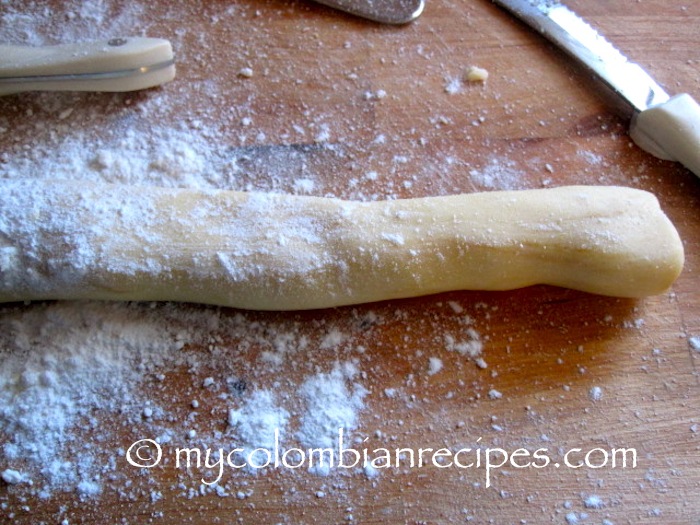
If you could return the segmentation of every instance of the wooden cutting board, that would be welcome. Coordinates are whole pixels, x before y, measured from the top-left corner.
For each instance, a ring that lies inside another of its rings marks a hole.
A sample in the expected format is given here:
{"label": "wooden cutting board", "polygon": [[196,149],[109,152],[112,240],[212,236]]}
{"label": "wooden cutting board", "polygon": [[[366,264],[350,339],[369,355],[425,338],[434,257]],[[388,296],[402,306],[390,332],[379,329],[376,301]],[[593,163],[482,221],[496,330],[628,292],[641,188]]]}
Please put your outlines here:
{"label": "wooden cutting board", "polygon": [[[0,486],[0,521],[7,523],[333,523],[629,523],[700,524],[700,391],[697,374],[700,352],[690,344],[700,333],[700,180],[677,164],[657,160],[635,147],[627,136],[628,117],[618,114],[613,100],[561,53],[487,0],[429,0],[423,16],[409,26],[382,26],[304,1],[242,0],[191,2],[33,2],[22,19],[18,2],[0,8],[12,23],[0,29],[6,43],[56,43],[119,32],[169,38],[176,49],[177,80],[158,89],[128,94],[24,94],[0,99],[0,163],[6,167],[25,157],[65,173],[73,136],[94,136],[95,163],[125,168],[94,172],[120,174],[127,183],[146,165],[128,161],[130,155],[144,155],[137,138],[176,128],[199,142],[177,149],[184,157],[162,159],[161,177],[204,143],[209,153],[197,169],[216,173],[211,186],[329,195],[364,200],[582,184],[631,186],[654,192],[684,240],[687,267],[669,293],[635,302],[540,286],[506,293],[463,292],[326,311],[280,314],[184,307],[195,323],[182,328],[190,338],[171,352],[187,352],[188,362],[151,368],[139,388],[162,409],[137,426],[114,412],[94,410],[92,430],[70,434],[115,459],[99,480],[101,495],[81,496],[74,486],[44,499],[24,485]],[[496,469],[437,466],[335,470],[324,476],[301,469],[270,469],[256,474],[226,471],[220,490],[198,495],[201,472],[178,469],[171,462],[149,470],[128,465],[124,451],[136,440],[171,432],[174,444],[201,443],[179,439],[194,427],[199,437],[229,432],[228,410],[242,406],[256,390],[274,391],[294,421],[307,377],[332,370],[335,363],[351,363],[356,373],[349,382],[365,392],[351,439],[358,448],[460,449],[550,451],[554,460],[542,468],[517,468],[527,460]],[[675,1],[570,1],[570,5],[671,92],[700,95],[700,3]],[[604,457],[617,447],[636,450],[636,468],[613,468]],[[261,354],[292,332],[291,348],[273,367]],[[233,375],[241,381],[236,395],[211,388]],[[591,450],[591,466],[566,467],[561,459],[572,448],[576,464]],[[168,324],[169,308],[154,304],[148,322]],[[471,65],[488,70],[484,83],[464,80]],[[3,317],[40,309],[40,304],[3,309]],[[81,327],[97,335],[104,326]],[[2,458],[0,469],[15,467]]]}

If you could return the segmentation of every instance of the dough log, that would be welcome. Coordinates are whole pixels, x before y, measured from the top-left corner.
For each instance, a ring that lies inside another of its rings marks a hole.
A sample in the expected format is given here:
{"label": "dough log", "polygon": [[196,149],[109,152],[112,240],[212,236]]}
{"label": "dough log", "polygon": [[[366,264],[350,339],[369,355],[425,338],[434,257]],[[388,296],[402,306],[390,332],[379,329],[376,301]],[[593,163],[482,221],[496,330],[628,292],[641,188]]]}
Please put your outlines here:
{"label": "dough log", "polygon": [[505,290],[543,283],[611,296],[638,297],[662,293],[670,287],[684,266],[682,241],[652,194],[631,188],[572,186],[549,189],[484,193],[375,202],[357,202],[326,198],[273,194],[152,188],[70,182],[0,180],[0,301],[68,299],[144,300],[199,302],[248,309],[275,310],[314,309],[430,294],[452,290]]}

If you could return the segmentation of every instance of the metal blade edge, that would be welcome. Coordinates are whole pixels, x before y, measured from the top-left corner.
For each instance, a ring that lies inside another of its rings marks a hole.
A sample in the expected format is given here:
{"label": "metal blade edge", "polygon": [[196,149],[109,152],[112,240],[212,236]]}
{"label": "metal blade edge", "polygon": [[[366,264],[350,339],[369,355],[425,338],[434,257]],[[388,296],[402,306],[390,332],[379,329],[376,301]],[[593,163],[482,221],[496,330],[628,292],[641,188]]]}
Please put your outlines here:
{"label": "metal blade edge", "polygon": [[548,0],[492,0],[498,5],[509,11],[578,60],[625,100],[635,111],[640,112],[653,106],[667,101],[670,97],[654,80],[651,76],[638,65],[631,62],[619,51],[578,15],[559,2]]}

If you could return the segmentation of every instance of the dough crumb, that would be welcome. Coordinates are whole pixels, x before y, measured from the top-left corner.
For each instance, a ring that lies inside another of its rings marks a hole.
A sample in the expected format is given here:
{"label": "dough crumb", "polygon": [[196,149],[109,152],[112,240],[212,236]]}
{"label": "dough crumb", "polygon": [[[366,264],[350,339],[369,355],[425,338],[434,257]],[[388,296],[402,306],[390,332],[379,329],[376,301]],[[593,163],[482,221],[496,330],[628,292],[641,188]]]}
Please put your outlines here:
{"label": "dough crumb", "polygon": [[487,70],[483,68],[476,66],[470,66],[465,73],[464,78],[467,82],[473,83],[484,82],[488,79],[489,74]]}

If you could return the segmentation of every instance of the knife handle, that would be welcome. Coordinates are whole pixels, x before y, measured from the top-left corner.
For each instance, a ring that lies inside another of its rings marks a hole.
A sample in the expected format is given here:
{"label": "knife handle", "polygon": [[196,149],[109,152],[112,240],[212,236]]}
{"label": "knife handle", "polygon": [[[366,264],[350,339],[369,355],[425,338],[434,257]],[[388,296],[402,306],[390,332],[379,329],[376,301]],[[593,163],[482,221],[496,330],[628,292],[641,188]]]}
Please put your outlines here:
{"label": "knife handle", "polygon": [[691,171],[700,177],[700,106],[689,94],[681,94],[673,97],[667,102],[654,106],[637,114],[632,121],[630,135],[634,142],[644,150],[661,159],[678,161]]}
{"label": "knife handle", "polygon": [[128,91],[150,87],[172,80],[175,74],[171,44],[166,40],[154,38],[132,37],[89,42],[37,47],[0,45],[0,95],[29,91]]}

